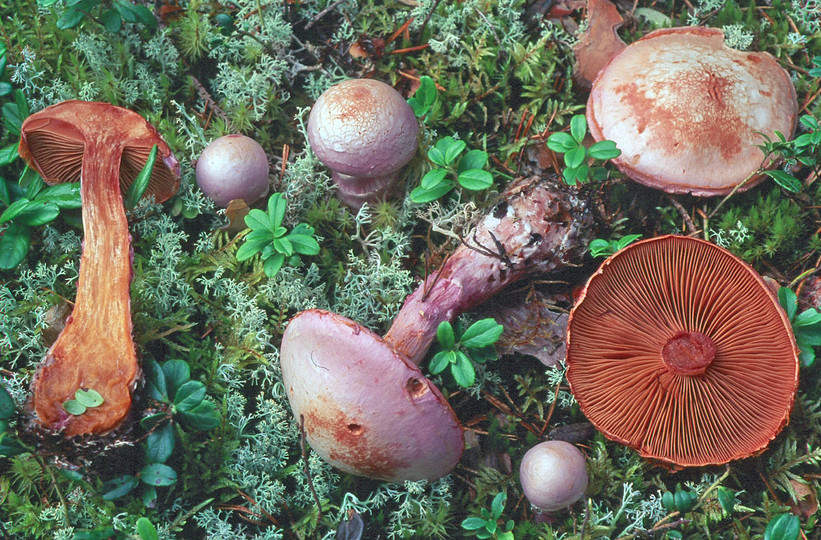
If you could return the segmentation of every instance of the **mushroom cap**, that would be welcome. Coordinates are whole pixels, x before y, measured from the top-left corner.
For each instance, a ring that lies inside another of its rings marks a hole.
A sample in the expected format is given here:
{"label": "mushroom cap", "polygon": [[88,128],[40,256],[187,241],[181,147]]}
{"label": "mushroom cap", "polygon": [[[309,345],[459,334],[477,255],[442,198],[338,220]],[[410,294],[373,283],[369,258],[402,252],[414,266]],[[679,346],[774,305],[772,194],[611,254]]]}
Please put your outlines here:
{"label": "mushroom cap", "polygon": [[232,134],[215,139],[203,151],[196,163],[196,179],[200,189],[220,207],[226,208],[232,200],[241,199],[249,206],[268,193],[269,186],[269,164],[264,150],[260,144],[249,137],[239,134]]}
{"label": "mushroom cap", "polygon": [[341,82],[331,87],[320,96],[312,108],[307,125],[307,136],[312,149],[320,161],[336,173],[358,178],[370,178],[388,175],[397,171],[416,154],[419,128],[414,112],[398,92],[389,85],[373,79],[353,79]]}
{"label": "mushroom cap", "polygon": [[568,507],[583,496],[588,486],[588,475],[584,456],[578,448],[568,442],[556,440],[542,442],[529,449],[525,454],[520,465],[520,481],[524,494],[533,506],[543,511],[552,512]]}
{"label": "mushroom cap", "polygon": [[[741,52],[723,45],[723,31],[711,28],[687,27],[656,30],[635,42],[611,59],[595,80],[588,100],[587,117],[591,133],[597,141],[608,139],[614,141],[623,154],[613,161],[622,172],[640,183],[672,193],[690,193],[701,196],[724,195],[762,166],[765,154],[755,145],[765,142],[759,131],[774,139],[775,129],[790,138],[795,130],[798,107],[795,89],[789,76],[767,52]],[[764,179],[760,175],[741,188],[747,189]]]}
{"label": "mushroom cap", "polygon": [[19,154],[50,184],[79,181],[85,145],[101,132],[112,134],[115,126],[118,133],[127,132],[127,136],[121,136],[120,142],[123,146],[119,180],[121,189],[125,192],[145,165],[154,144],[158,145],[158,150],[149,184],[143,196],[153,196],[156,202],[163,202],[175,194],[179,188],[180,166],[170,149],[153,126],[136,112],[107,103],[67,100],[48,107],[31,116],[23,123]]}
{"label": "mushroom cap", "polygon": [[347,318],[327,311],[314,309],[299,313],[290,321],[283,336],[280,358],[283,380],[295,418],[304,424],[305,437],[313,449],[327,462],[348,473],[389,481],[436,479],[450,472],[459,461],[464,445],[462,428],[452,409],[437,388],[423,376],[419,368],[397,353],[379,336]]}
{"label": "mushroom cap", "polygon": [[607,437],[637,450],[642,456],[676,467],[721,464],[760,453],[788,422],[798,383],[798,352],[790,323],[767,284],[751,267],[731,253],[707,241],[681,236],[665,236],[634,243],[608,258],[590,279],[570,314],[567,338],[567,381],[584,414]]}

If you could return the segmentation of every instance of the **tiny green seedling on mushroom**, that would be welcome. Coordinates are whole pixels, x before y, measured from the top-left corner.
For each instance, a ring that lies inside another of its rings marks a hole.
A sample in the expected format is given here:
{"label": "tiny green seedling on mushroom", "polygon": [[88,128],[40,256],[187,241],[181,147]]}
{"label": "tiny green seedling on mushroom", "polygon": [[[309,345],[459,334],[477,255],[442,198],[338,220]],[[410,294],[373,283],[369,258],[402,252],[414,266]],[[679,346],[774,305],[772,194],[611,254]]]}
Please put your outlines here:
{"label": "tiny green seedling on mushroom", "polygon": [[85,413],[87,409],[97,407],[103,404],[104,400],[100,393],[93,389],[89,389],[77,388],[74,399],[68,400],[63,403],[63,407],[70,415],[80,415]]}

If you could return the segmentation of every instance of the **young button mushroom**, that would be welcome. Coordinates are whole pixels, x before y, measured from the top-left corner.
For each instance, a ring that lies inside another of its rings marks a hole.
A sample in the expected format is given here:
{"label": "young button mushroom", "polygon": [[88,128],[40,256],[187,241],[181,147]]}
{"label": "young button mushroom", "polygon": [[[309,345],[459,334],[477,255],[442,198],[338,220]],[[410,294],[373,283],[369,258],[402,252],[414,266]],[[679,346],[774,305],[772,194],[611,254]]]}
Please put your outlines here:
{"label": "young button mushroom", "polygon": [[[726,47],[722,30],[699,27],[658,29],[637,41],[612,58],[593,83],[587,107],[587,117],[591,133],[597,141],[608,139],[615,142],[622,154],[613,161],[622,172],[640,183],[669,192],[706,196],[727,194],[766,164],[763,152],[756,146],[764,142],[762,134],[775,139],[775,130],[790,138],[794,131],[798,108],[795,90],[789,74],[766,52],[742,52]],[[750,179],[741,189],[751,188],[764,177],[759,175]]]}
{"label": "young button mushroom", "polygon": [[608,258],[588,282],[570,315],[567,338],[567,381],[584,414],[607,437],[637,450],[641,455],[674,468],[722,464],[762,452],[787,423],[798,385],[798,352],[790,323],[769,286],[750,266],[726,250],[704,240],[680,236],[664,236],[634,243]]}
{"label": "young button mushroom", "polygon": [[[74,308],[63,329],[49,350],[33,381],[33,406],[41,424],[49,429],[62,430],[65,435],[102,434],[118,426],[127,416],[131,403],[131,394],[139,372],[133,340],[130,309],[131,253],[130,239],[121,190],[126,190],[144,166],[154,145],[158,148],[151,179],[145,193],[160,202],[172,196],[179,187],[179,166],[167,145],[152,126],[136,113],[107,103],[66,101],[47,108],[28,117],[23,124],[19,153],[49,184],[80,180],[84,239]],[[69,415],[62,406],[80,388],[96,390],[105,401],[81,415]]]}
{"label": "young button mushroom", "polygon": [[442,267],[410,296],[384,339],[345,317],[321,310],[307,310],[292,318],[283,336],[280,358],[283,380],[294,415],[303,427],[307,441],[322,458],[346,472],[389,481],[435,479],[448,473],[459,461],[463,447],[462,427],[452,410],[439,391],[424,376],[418,366],[433,339],[439,323],[481,303],[513,281],[530,273],[557,270],[584,253],[578,238],[588,227],[590,215],[584,202],[563,187],[531,178],[517,181],[506,190],[503,201],[497,204]]}
{"label": "young button mushroom", "polygon": [[341,82],[325,91],[317,100],[310,113],[307,128],[308,140],[313,151],[321,162],[331,169],[331,175],[338,188],[337,195],[343,203],[357,210],[364,203],[386,198],[398,180],[398,172],[417,152],[419,127],[414,112],[398,92],[385,83],[370,79],[354,79]]}
{"label": "young button mushroom", "polygon": [[554,512],[568,507],[583,496],[588,486],[588,476],[584,455],[573,445],[564,441],[552,440],[539,443],[526,452],[520,464],[520,482],[525,495],[533,507],[542,512]]}
{"label": "young button mushroom", "polygon": [[203,193],[210,198],[221,208],[227,208],[231,200],[243,200],[248,207],[267,194],[269,189],[269,166],[267,157],[261,145],[247,136],[238,133],[221,137],[211,142],[204,150],[197,161],[196,168],[196,181]]}

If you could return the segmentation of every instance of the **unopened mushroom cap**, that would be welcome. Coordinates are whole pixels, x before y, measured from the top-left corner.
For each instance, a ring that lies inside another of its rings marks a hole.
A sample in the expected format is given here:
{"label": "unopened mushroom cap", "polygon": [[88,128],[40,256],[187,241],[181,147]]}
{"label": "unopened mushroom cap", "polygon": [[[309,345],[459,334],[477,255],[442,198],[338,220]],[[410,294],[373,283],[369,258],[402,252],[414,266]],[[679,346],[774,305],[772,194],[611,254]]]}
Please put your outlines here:
{"label": "unopened mushroom cap", "polygon": [[68,100],[48,107],[29,117],[23,124],[19,153],[50,184],[79,181],[85,147],[89,140],[96,139],[106,144],[123,146],[119,180],[124,193],[145,165],[154,144],[159,146],[150,182],[144,194],[153,196],[156,202],[163,202],[175,194],[179,187],[180,167],[171,150],[152,125],[137,113],[108,103]]}
{"label": "unopened mushroom cap", "polygon": [[320,161],[336,173],[359,178],[370,178],[387,175],[398,170],[410,160],[416,152],[419,126],[412,109],[397,91],[383,82],[370,79],[352,79],[334,85],[320,96],[312,108],[307,125],[308,139],[312,149]]}
{"label": "unopened mushroom cap", "polygon": [[284,385],[297,422],[304,422],[305,436],[311,447],[327,462],[348,473],[389,481],[436,479],[449,473],[459,461],[463,448],[463,430],[453,411],[437,388],[424,377],[419,368],[399,355],[380,337],[358,324],[342,316],[324,310],[309,310],[299,314],[290,321],[283,336],[280,358]]}
{"label": "unopened mushroom cap", "polygon": [[765,282],[751,267],[727,251],[707,241],[681,236],[665,236],[634,243],[607,259],[589,281],[569,316],[567,353],[567,380],[584,414],[607,437],[636,449],[643,456],[675,467],[719,464],[760,453],[788,422],[798,383],[798,352],[789,321]]}
{"label": "unopened mushroom cap", "polygon": [[[794,86],[787,72],[766,52],[740,52],[724,45],[722,30],[702,27],[658,29],[635,42],[611,59],[595,80],[588,102],[587,115],[591,133],[596,140],[612,139],[623,154],[612,161],[626,174],[640,183],[672,193],[690,193],[703,196],[726,194],[763,165],[764,153],[754,145],[763,144],[762,132],[776,141],[775,130],[790,138],[794,131],[798,107]],[[751,187],[758,182],[754,179],[743,187]]]}
{"label": "unopened mushroom cap", "polygon": [[253,139],[241,134],[230,134],[215,139],[204,149],[197,161],[196,174],[197,183],[202,191],[220,207],[227,208],[232,200],[243,200],[249,206],[268,193],[269,186],[268,176],[269,168],[267,157],[261,145]]}
{"label": "unopened mushroom cap", "polygon": [[525,454],[520,465],[520,481],[524,494],[532,505],[542,511],[551,512],[568,507],[583,496],[587,488],[589,480],[584,455],[573,445],[564,441],[553,440],[542,442],[529,449]]}

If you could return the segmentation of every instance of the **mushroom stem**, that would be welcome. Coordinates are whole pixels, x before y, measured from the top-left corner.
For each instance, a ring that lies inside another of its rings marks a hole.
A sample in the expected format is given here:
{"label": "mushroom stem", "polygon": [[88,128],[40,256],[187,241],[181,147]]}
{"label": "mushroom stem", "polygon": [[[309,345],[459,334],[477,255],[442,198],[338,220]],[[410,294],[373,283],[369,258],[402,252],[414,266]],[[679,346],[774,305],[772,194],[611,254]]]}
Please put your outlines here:
{"label": "mushroom stem", "polygon": [[[74,309],[63,330],[49,351],[37,377],[37,381],[48,380],[48,385],[34,385],[34,404],[36,412],[45,425],[57,427],[66,423],[65,434],[70,436],[81,433],[108,431],[120,423],[130,407],[132,389],[138,372],[136,354],[131,335],[132,328],[129,291],[131,276],[130,238],[119,185],[119,171],[123,148],[117,141],[100,139],[87,141],[82,167],[81,193],[84,240]],[[95,389],[103,396],[105,402],[101,406],[87,410],[83,415],[71,417],[62,409],[62,404],[73,397],[77,388]],[[112,411],[121,411],[120,416],[112,416]]]}
{"label": "mushroom stem", "polygon": [[578,236],[591,224],[586,204],[578,195],[556,183],[533,177],[515,182],[504,193],[501,200],[478,225],[472,235],[453,253],[440,270],[429,276],[421,286],[408,297],[384,339],[399,352],[417,365],[421,362],[434,338],[439,324],[482,303],[509,284],[530,274],[555,271],[565,267],[574,259],[582,255],[585,243],[578,241]]}

